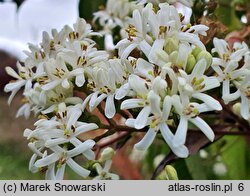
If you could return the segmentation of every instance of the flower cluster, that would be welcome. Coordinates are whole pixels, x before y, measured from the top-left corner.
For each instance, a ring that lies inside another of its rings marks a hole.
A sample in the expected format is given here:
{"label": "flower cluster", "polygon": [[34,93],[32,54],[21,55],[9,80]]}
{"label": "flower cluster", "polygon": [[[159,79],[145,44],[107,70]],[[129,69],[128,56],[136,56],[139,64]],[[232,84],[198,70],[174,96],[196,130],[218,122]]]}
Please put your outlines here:
{"label": "flower cluster", "polygon": [[[226,104],[233,101],[238,100],[238,98],[241,98],[240,110],[240,114],[244,119],[249,120],[250,116],[249,109],[250,87],[250,52],[248,46],[244,42],[242,43],[236,42],[231,49],[228,44],[223,40],[215,38],[214,43],[215,48],[213,48],[212,52],[217,53],[218,57],[214,57],[212,67],[216,73],[219,80],[222,84],[222,98]],[[231,90],[234,88],[237,89],[232,94]]]}
{"label": "flower cluster", "polygon": [[[39,117],[34,130],[26,129],[24,135],[29,141],[28,145],[34,153],[30,161],[30,168],[31,172],[46,171],[46,179],[63,179],[66,164],[82,177],[89,177],[91,168],[96,170],[97,176],[93,179],[118,179],[118,176],[109,172],[113,151],[110,149],[104,150],[99,161],[92,165],[92,168],[85,167],[77,163],[77,157],[83,155],[84,161],[94,160],[99,152],[97,143],[99,139],[95,140],[85,133],[95,130],[108,129],[115,135],[121,128],[133,129],[134,132],[145,132],[144,137],[133,146],[138,150],[147,150],[158,135],[178,157],[186,157],[190,154],[186,144],[188,129],[193,125],[203,132],[210,141],[214,140],[215,136],[213,131],[203,117],[201,113],[221,111],[222,107],[218,101],[208,93],[222,85],[222,99],[227,103],[237,100],[241,96],[241,114],[243,118],[249,119],[250,75],[250,53],[246,44],[237,42],[231,50],[225,41],[215,38],[213,53],[217,53],[217,57],[213,58],[201,41],[200,36],[206,36],[207,26],[203,25],[193,25],[184,23],[184,16],[179,13],[171,3],[180,2],[188,6],[192,6],[192,1],[183,0],[157,4],[156,1],[144,1],[133,2],[126,0],[113,1],[109,0],[106,9],[94,14],[94,20],[98,20],[105,31],[113,39],[111,30],[118,26],[122,29],[121,40],[116,44],[117,56],[111,56],[106,50],[98,50],[93,37],[102,34],[91,31],[91,26],[83,19],[79,19],[72,27],[66,26],[60,31],[52,30],[52,37],[44,31],[43,40],[39,46],[30,45],[30,52],[25,52],[27,57],[24,61],[17,64],[17,72],[10,67],[6,68],[7,73],[16,79],[5,86],[5,91],[10,93],[9,104],[18,91],[23,87],[24,105],[17,111],[17,116],[24,115],[27,119],[32,111]],[[97,115],[100,121],[95,123],[84,120],[86,115]],[[102,122],[102,117],[109,122],[109,126]],[[95,112],[97,107],[102,116]],[[235,93],[231,93],[232,88],[236,89]]]}
{"label": "flower cluster", "polygon": [[[146,56],[146,60],[141,58],[136,59],[135,72],[129,77],[128,82],[130,88],[133,93],[130,99],[124,100],[121,105],[121,109],[128,109],[139,108],[139,112],[136,118],[127,120],[126,124],[137,129],[142,129],[148,125],[149,130],[141,141],[134,146],[137,148],[143,150],[147,149],[152,142],[159,130],[168,145],[177,156],[182,157],[188,157],[188,151],[185,144],[188,126],[188,121],[197,126],[212,142],[214,138],[213,132],[206,122],[199,117],[199,114],[204,112],[222,109],[218,101],[205,93],[207,91],[220,86],[219,80],[214,76],[209,76],[205,75],[206,70],[211,66],[212,60],[212,56],[207,52],[198,35],[206,35],[207,27],[202,25],[191,26],[190,24],[186,25],[182,23],[182,18],[173,6],[166,4],[160,4],[157,12],[154,11],[152,4],[147,4],[143,10],[134,10],[132,23],[127,27],[127,37],[119,42],[117,45],[121,59],[126,58],[130,55],[132,51],[136,50]],[[173,129],[176,124],[177,128]]]}

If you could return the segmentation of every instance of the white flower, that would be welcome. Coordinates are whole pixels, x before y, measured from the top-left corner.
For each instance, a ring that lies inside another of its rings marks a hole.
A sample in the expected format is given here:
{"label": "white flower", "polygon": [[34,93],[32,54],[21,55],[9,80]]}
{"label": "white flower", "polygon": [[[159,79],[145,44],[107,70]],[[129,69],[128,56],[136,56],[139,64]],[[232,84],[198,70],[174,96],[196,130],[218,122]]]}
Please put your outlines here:
{"label": "white flower", "polygon": [[[133,17],[130,24],[126,30],[128,35],[126,39],[121,40],[116,46],[119,50],[119,55],[123,58],[127,58],[133,49],[137,48],[140,50],[150,59],[148,56],[151,51],[151,47],[157,50],[163,50],[163,46],[167,43],[169,39],[173,39],[178,43],[182,43],[190,45],[195,45],[205,51],[205,47],[199,38],[198,34],[206,35],[206,30],[208,30],[208,27],[201,25],[192,26],[183,24],[181,19],[175,7],[164,3],[159,5],[160,9],[155,13],[152,9],[152,4],[147,4],[145,8],[140,11],[136,9],[133,12]],[[157,46],[153,47],[155,43]]]}
{"label": "white flower", "polygon": [[119,50],[119,55],[123,60],[123,58],[127,58],[131,52],[133,50],[138,47],[142,50],[146,47],[147,48],[149,47],[148,43],[144,41],[147,40],[152,43],[152,39],[148,34],[147,36],[148,26],[147,28],[149,13],[154,11],[152,9],[152,4],[147,4],[146,7],[141,10],[141,11],[137,9],[133,11],[133,15],[132,17],[131,24],[129,24],[126,30],[128,38],[126,38],[118,42],[116,46]]}
{"label": "white flower", "polygon": [[[136,75],[131,75],[128,82],[136,98],[128,99],[124,100],[121,105],[121,109],[127,109],[138,108],[139,110],[138,116],[134,119],[129,119],[125,122],[127,126],[135,127],[137,129],[141,129],[149,125],[149,130],[141,141],[135,145],[136,148],[143,150],[147,149],[154,139],[159,130],[166,142],[175,154],[180,157],[184,157],[188,156],[188,149],[184,146],[188,127],[188,120],[202,130],[207,137],[212,141],[214,137],[213,131],[211,129],[199,116],[198,118],[199,113],[215,110],[222,110],[221,106],[218,101],[203,93],[203,89],[206,85],[208,87],[204,91],[208,89],[217,87],[219,84],[218,82],[214,84],[210,85],[210,81],[203,84],[203,88],[195,88],[194,83],[191,82],[196,75],[198,81],[200,77],[202,77],[206,66],[205,61],[200,61],[189,76],[185,74],[186,79],[182,78],[185,81],[177,80],[172,80],[171,86],[179,86],[180,97],[175,94],[171,96],[166,95],[168,86],[167,82],[161,78],[165,75],[158,76],[154,76],[154,74],[158,74],[152,70],[153,66],[150,64],[143,63],[143,60],[138,60],[137,65],[136,72],[147,78],[151,78],[151,82]],[[168,125],[167,121],[172,118],[170,112],[173,106],[174,107],[174,111],[180,118],[178,127],[175,135],[173,134]],[[191,103],[189,99],[193,97],[200,100],[202,100],[203,104]],[[184,85],[189,85],[190,87],[186,91]],[[186,84],[188,80],[191,84]],[[175,83],[180,83],[177,85],[173,84]],[[216,81],[213,78],[212,81]],[[202,82],[204,82],[203,78]]]}
{"label": "white flower", "polygon": [[193,0],[137,0],[138,3],[143,4],[148,3],[152,3],[158,5],[158,4],[166,2],[170,4],[175,4],[173,3],[179,2],[188,7],[192,7],[193,5]]}
{"label": "white flower", "polygon": [[94,13],[94,23],[97,19],[102,27],[103,25],[104,31],[108,31],[108,32],[118,26],[122,28],[124,27],[124,25],[128,19],[131,12],[134,8],[135,6],[135,2],[132,2],[128,0],[108,0],[106,4],[106,6],[105,10],[102,10]]}
{"label": "white flower", "polygon": [[127,79],[129,75],[134,71],[130,63],[127,60],[113,59],[108,60],[108,61],[95,64],[91,70],[90,68],[88,74],[90,75],[89,82],[88,86],[91,91],[94,91],[88,97],[89,101],[90,111],[93,111],[102,101],[106,99],[105,108],[105,113],[106,117],[111,118],[115,115],[116,111],[114,102],[114,98],[121,99],[125,97],[129,92],[129,87],[127,83]]}
{"label": "white flower", "polygon": [[[49,166],[49,168],[52,164],[52,169],[54,168],[54,164],[57,163],[56,165],[58,169],[54,179],[51,180],[62,180],[64,175],[65,170],[65,166],[67,165],[75,172],[79,175],[85,178],[90,174],[90,171],[82,167],[72,159],[78,155],[83,154],[87,151],[91,149],[95,144],[96,143],[92,140],[88,140],[84,142],[75,147],[74,149],[70,150],[65,150],[65,149],[58,146],[51,147],[50,149],[53,151],[52,154],[46,156],[42,158],[37,160],[34,164],[35,167],[41,168]],[[54,171],[49,171],[52,172]]]}
{"label": "white flower", "polygon": [[181,100],[179,96],[175,95],[173,96],[172,97],[172,103],[176,111],[180,116],[179,124],[176,131],[175,135],[173,139],[173,145],[176,147],[185,144],[188,127],[188,121],[190,122],[200,129],[207,137],[210,141],[214,141],[214,134],[212,130],[206,122],[198,116],[200,113],[209,111],[214,110],[221,110],[221,106],[220,105],[216,100],[212,100],[212,97],[210,101],[213,101],[215,104],[214,108],[211,108],[211,106],[203,103],[204,104],[193,103],[189,103],[184,100]]}
{"label": "white flower", "polygon": [[[31,171],[35,172],[38,170],[35,168],[43,168],[48,166],[47,173],[50,179],[62,179],[64,172],[65,168],[65,164],[68,164],[75,172],[84,177],[88,176],[90,172],[87,170],[79,166],[72,158],[76,156],[81,154],[90,160],[94,159],[95,155],[91,149],[95,144],[95,142],[91,140],[87,140],[83,142],[78,138],[80,134],[99,128],[96,124],[92,123],[85,123],[78,120],[82,113],[82,108],[80,104],[79,105],[66,107],[64,103],[58,104],[58,111],[55,117],[53,117],[50,119],[41,119],[35,123],[36,129],[32,131],[33,130],[25,129],[24,136],[30,141],[29,146],[31,150],[35,153],[32,157],[30,163],[30,167]],[[54,174],[55,164],[56,164],[58,169],[56,174]],[[47,148],[54,153],[47,154]]]}
{"label": "white flower", "polygon": [[[218,75],[218,79],[222,82],[222,98],[226,104],[232,101],[236,100],[241,96],[241,115],[244,119],[248,119],[250,115],[249,114],[249,103],[248,98],[250,83],[249,84],[250,72],[248,58],[249,54],[249,50],[247,46],[244,42],[241,44],[236,42],[231,50],[227,43],[223,40],[218,39],[214,37],[214,47],[213,52],[217,52],[220,58],[213,58],[213,62],[212,66],[215,71]],[[231,94],[230,85],[234,85],[237,89],[237,90]],[[243,61],[244,65],[240,65],[242,59]]]}
{"label": "white flower", "polygon": [[109,172],[110,169],[112,164],[112,160],[109,160],[105,161],[105,164],[103,168],[101,166],[99,163],[97,163],[93,166],[96,168],[98,175],[99,176],[97,176],[92,180],[119,180],[119,176],[115,174]]}
{"label": "white flower", "polygon": [[10,67],[6,67],[6,72],[11,76],[17,80],[11,82],[5,86],[4,91],[7,92],[11,92],[11,94],[8,100],[8,104],[10,104],[12,100],[18,91],[24,86],[25,86],[24,92],[28,92],[32,87],[32,82],[34,73],[33,72],[31,68],[24,66],[22,66],[18,61],[17,63],[18,73],[17,73]]}
{"label": "white flower", "polygon": [[48,148],[58,145],[67,143],[71,143],[76,146],[81,142],[78,138],[79,135],[86,132],[97,129],[99,127],[93,123],[85,123],[78,120],[82,114],[82,108],[80,104],[73,106],[66,107],[65,103],[58,104],[58,112],[56,113],[56,117],[49,119],[41,119],[34,124],[37,126],[35,130],[28,135],[28,139],[33,138],[39,138],[44,141],[44,145]]}
{"label": "white flower", "polygon": [[75,78],[75,82],[78,87],[81,87],[84,83],[85,82],[84,73],[83,69],[78,69],[71,71],[68,69],[65,63],[61,57],[57,57],[56,59],[49,59],[45,64],[45,70],[47,74],[48,78],[48,79],[42,87],[42,89],[47,91],[52,89],[56,87],[60,84],[63,88],[68,89],[72,85],[71,82],[71,80],[74,76]]}

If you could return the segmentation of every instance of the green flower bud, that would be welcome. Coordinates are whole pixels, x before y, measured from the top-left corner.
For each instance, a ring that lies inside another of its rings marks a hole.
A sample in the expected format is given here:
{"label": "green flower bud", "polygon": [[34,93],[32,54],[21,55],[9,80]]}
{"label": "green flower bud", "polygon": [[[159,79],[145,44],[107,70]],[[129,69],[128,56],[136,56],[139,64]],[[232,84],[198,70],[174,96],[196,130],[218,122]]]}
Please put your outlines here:
{"label": "green flower bud", "polygon": [[209,52],[205,51],[201,51],[196,58],[197,62],[198,61],[203,58],[205,59],[207,63],[206,68],[207,69],[211,66],[212,62],[212,56]]}
{"label": "green flower bud", "polygon": [[172,52],[169,56],[170,62],[176,62],[177,61],[178,53],[179,52],[176,51]]}
{"label": "green flower bud", "polygon": [[104,161],[112,159],[112,158],[115,153],[115,151],[110,147],[106,147],[108,148],[105,148],[101,154],[101,156],[100,161]]}
{"label": "green flower bud", "polygon": [[190,54],[188,56],[187,64],[185,70],[188,74],[191,73],[196,63],[196,59],[195,59],[194,55]]}
{"label": "green flower bud", "polygon": [[176,171],[174,167],[170,165],[167,165],[163,171],[157,176],[157,180],[178,180],[177,172]]}
{"label": "green flower bud", "polygon": [[178,176],[176,171],[174,167],[170,165],[167,165],[165,168],[166,173],[169,180],[178,180]]}
{"label": "green flower bud", "polygon": [[164,46],[164,50],[169,54],[173,52],[174,51],[178,50],[179,44],[177,40],[173,38],[167,38],[165,41]]}
{"label": "green flower bud", "polygon": [[202,50],[198,47],[195,47],[192,51],[192,55],[196,58]]}

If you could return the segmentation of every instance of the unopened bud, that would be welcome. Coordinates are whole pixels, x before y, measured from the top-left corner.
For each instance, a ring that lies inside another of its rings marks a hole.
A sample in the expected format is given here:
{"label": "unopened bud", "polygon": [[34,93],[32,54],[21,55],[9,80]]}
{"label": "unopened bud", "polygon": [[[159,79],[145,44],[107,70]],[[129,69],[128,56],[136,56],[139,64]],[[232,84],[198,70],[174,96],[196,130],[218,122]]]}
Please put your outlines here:
{"label": "unopened bud", "polygon": [[171,61],[172,62],[176,62],[177,61],[178,53],[179,52],[175,51],[173,52],[169,55],[170,62]]}
{"label": "unopened bud", "polygon": [[235,103],[233,106],[233,112],[238,115],[240,115],[240,110],[241,104],[239,103]]}
{"label": "unopened bud", "polygon": [[194,56],[195,55],[189,54],[188,57],[186,68],[185,70],[188,74],[191,73],[196,63],[196,60]]}
{"label": "unopened bud", "polygon": [[176,171],[174,167],[170,165],[167,165],[165,168],[166,173],[169,180],[178,180],[178,176]]}
{"label": "unopened bud", "polygon": [[197,62],[201,59],[204,58],[206,60],[207,64],[206,65],[206,69],[207,69],[211,66],[212,62],[212,56],[209,52],[205,51],[201,51],[196,58]]}
{"label": "unopened bud", "polygon": [[157,180],[178,180],[177,172],[176,171],[174,167],[170,165],[167,165],[163,171],[157,176]]}
{"label": "unopened bud", "polygon": [[112,158],[115,153],[115,151],[110,147],[106,148],[105,148],[101,154],[101,156],[100,161],[104,161],[112,159]]}
{"label": "unopened bud", "polygon": [[165,40],[164,49],[168,54],[172,53],[174,51],[178,50],[179,45],[177,40],[172,38],[169,38]]}
{"label": "unopened bud", "polygon": [[192,55],[196,58],[202,50],[198,47],[195,47],[192,51]]}

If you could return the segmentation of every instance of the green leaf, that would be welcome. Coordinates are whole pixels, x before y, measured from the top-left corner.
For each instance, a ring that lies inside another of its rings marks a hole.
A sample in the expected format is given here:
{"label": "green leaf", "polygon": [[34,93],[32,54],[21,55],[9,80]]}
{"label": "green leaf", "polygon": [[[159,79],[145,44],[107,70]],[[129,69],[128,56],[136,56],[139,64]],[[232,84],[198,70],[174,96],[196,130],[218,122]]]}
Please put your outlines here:
{"label": "green leaf", "polygon": [[191,174],[189,170],[185,161],[185,159],[180,159],[176,161],[173,165],[175,168],[178,174],[178,178],[181,180],[191,180],[193,179]]}
{"label": "green leaf", "polygon": [[235,9],[229,5],[225,6],[221,5],[216,9],[215,14],[216,15],[218,20],[220,20],[223,24],[227,26],[229,31],[235,30],[236,29],[240,29],[242,25],[239,18],[237,16],[235,12]]}
{"label": "green leaf", "polygon": [[206,171],[206,167],[203,163],[203,161],[199,155],[200,154],[195,154],[195,155],[188,157],[190,158],[185,159],[185,162],[190,174],[192,177],[192,179],[204,180],[208,179],[207,176]]}
{"label": "green leaf", "polygon": [[249,147],[246,142],[245,138],[240,136],[236,137],[232,137],[228,136],[227,138],[226,136],[227,144],[224,148],[224,152],[222,154],[222,159],[226,165],[228,170],[228,175],[230,179],[238,180],[249,179],[250,175],[249,167],[250,159],[250,152]]}

